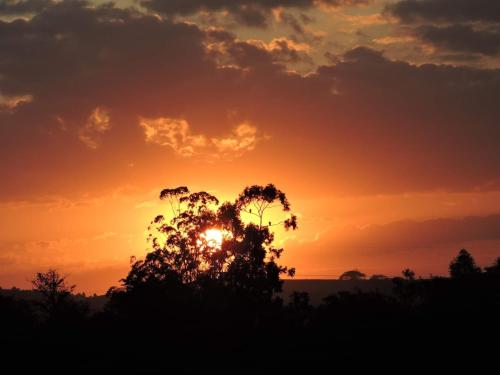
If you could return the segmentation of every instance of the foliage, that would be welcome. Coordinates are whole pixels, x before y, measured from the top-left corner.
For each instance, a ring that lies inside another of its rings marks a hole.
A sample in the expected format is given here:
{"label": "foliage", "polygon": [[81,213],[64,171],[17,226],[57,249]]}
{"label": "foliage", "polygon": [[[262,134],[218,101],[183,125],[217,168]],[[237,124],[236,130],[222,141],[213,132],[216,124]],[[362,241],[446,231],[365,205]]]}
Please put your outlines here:
{"label": "foliage", "polygon": [[458,278],[471,276],[479,274],[482,270],[476,265],[475,261],[469,252],[465,249],[461,249],[457,257],[450,263],[449,268],[450,276],[453,278]]}
{"label": "foliage", "polygon": [[382,274],[373,274],[370,278],[370,280],[387,280],[388,278],[388,277]]}
{"label": "foliage", "polygon": [[494,275],[500,275],[500,257],[496,259],[494,263],[490,266],[485,267],[485,271],[487,274]]}
{"label": "foliage", "polygon": [[[268,300],[273,299],[277,292],[281,291],[281,275],[286,274],[293,277],[294,271],[277,263],[284,249],[274,247],[274,234],[270,228],[280,224],[287,230],[297,228],[297,217],[290,213],[290,204],[285,194],[271,184],[264,186],[255,185],[246,188],[233,203],[229,202],[220,203],[217,197],[207,192],[190,192],[187,187],[161,190],[160,199],[168,201],[172,214],[170,219],[163,215],[156,216],[149,227],[148,241],[152,247],[144,259],[133,261],[130,272],[123,282],[126,291],[130,292],[145,285],[182,285],[192,292],[204,293],[209,287],[223,287],[235,293],[241,293]],[[264,224],[264,217],[266,210],[279,205],[283,212],[288,214],[281,222]],[[221,244],[210,243],[202,236],[208,229],[217,229],[225,235]],[[242,216],[243,211],[257,217],[257,222],[244,223]]]}
{"label": "foliage", "polygon": [[408,268],[407,268],[402,271],[403,278],[404,277],[407,281],[411,281],[415,280],[415,272],[412,270]]}
{"label": "foliage", "polygon": [[78,302],[73,299],[73,292],[76,285],[70,285],[66,283],[67,276],[63,276],[56,269],[50,269],[46,272],[41,272],[37,273],[32,281],[33,290],[41,294],[42,300],[40,305],[44,314],[49,321],[72,319],[86,315],[88,307],[84,304]]}
{"label": "foliage", "polygon": [[351,270],[344,272],[339,278],[339,280],[345,280],[343,281],[352,280],[362,280],[366,278],[366,274],[363,273],[358,270]]}

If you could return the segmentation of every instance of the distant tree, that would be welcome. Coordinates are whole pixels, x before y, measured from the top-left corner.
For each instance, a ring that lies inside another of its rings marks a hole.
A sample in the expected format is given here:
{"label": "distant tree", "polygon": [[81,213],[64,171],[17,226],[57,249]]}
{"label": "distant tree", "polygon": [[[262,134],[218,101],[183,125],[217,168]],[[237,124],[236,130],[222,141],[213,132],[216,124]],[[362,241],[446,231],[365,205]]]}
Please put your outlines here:
{"label": "distant tree", "polygon": [[457,257],[453,259],[449,266],[449,273],[452,278],[458,278],[465,277],[480,273],[481,269],[476,265],[475,261],[469,252],[465,249],[461,249]]}
{"label": "distant tree", "polygon": [[46,272],[41,272],[37,273],[32,281],[33,290],[40,293],[42,297],[41,306],[43,311],[48,318],[54,320],[86,314],[87,307],[85,304],[77,302],[73,299],[73,292],[76,286],[67,284],[66,281],[67,276],[63,276],[56,269],[50,269]]}
{"label": "distant tree", "polygon": [[408,268],[406,270],[405,268],[402,272],[403,277],[408,281],[412,281],[415,280],[415,272],[412,270]]}
{"label": "distant tree", "polygon": [[50,269],[44,273],[36,273],[35,278],[32,280],[33,290],[41,293],[44,299],[48,310],[52,310],[63,300],[68,298],[71,294],[76,286],[66,284],[66,276],[60,275],[58,271],[54,269]]}
{"label": "distant tree", "polygon": [[495,262],[490,266],[488,266],[484,268],[486,273],[489,274],[491,274],[500,275],[500,257],[495,260]]}
{"label": "distant tree", "polygon": [[384,275],[380,274],[375,274],[370,277],[370,280],[388,280],[388,277]]}
{"label": "distant tree", "polygon": [[339,280],[345,280],[343,281],[352,280],[362,280],[366,278],[366,274],[363,273],[358,270],[351,270],[344,272],[339,278]]}

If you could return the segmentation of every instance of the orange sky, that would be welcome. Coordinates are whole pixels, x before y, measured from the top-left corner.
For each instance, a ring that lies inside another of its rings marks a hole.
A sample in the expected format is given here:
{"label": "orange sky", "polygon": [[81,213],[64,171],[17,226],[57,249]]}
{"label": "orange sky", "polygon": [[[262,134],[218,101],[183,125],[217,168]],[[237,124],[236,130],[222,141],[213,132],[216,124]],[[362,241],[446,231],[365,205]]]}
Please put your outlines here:
{"label": "orange sky", "polygon": [[143,256],[146,250],[145,229],[150,220],[165,209],[157,197],[162,188],[186,185],[192,190],[205,190],[230,201],[247,185],[273,183],[286,192],[299,219],[299,232],[277,235],[285,250],[283,263],[297,268],[297,277],[336,277],[347,269],[358,268],[367,273],[397,274],[408,266],[423,276],[446,273],[449,261],[463,246],[469,249],[482,267],[500,255],[500,106],[500,21],[493,2],[459,0],[452,8],[450,0],[383,1],[301,0],[190,2],[182,8],[177,1],[145,0],[131,9],[125,0],[114,6],[87,2],[15,1],[0,8],[0,286],[28,287],[32,273],[54,267],[69,275],[80,291],[103,293],[127,273],[129,256]]}

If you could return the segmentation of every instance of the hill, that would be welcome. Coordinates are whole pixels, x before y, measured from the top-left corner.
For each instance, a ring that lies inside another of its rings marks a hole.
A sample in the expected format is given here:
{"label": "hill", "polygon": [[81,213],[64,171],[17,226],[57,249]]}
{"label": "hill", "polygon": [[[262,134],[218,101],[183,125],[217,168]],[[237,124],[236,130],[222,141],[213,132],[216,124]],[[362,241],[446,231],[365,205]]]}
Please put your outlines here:
{"label": "hill", "polygon": [[[294,292],[308,292],[311,304],[315,305],[319,305],[326,296],[344,291],[348,291],[352,292],[359,291],[365,292],[374,291],[378,291],[384,294],[389,294],[392,292],[393,284],[391,280],[357,280],[353,281],[320,279],[290,279],[284,281],[283,287],[283,291],[281,295],[286,304],[289,300],[289,296]],[[12,296],[19,299],[35,301],[40,299],[39,293],[29,290],[22,290],[17,288],[5,289],[0,288],[0,295],[7,296]],[[87,296],[83,294],[77,294],[76,299],[86,300],[89,304],[91,311],[101,311],[108,299],[105,295],[99,295]]]}
{"label": "hill", "polygon": [[377,291],[384,294],[392,294],[393,283],[391,279],[383,280],[343,280],[321,279],[292,279],[284,281],[282,297],[286,303],[289,297],[294,291],[301,292],[306,292],[309,294],[311,304],[315,305],[319,305],[326,296],[345,291],[353,292],[357,291],[368,292],[372,292]]}

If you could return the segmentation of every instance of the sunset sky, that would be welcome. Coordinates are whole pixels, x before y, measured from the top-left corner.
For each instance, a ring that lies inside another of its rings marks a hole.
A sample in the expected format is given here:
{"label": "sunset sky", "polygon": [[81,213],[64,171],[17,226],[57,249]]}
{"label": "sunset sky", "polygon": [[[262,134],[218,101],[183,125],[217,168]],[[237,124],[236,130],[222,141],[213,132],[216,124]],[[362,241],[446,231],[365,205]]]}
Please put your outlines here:
{"label": "sunset sky", "polygon": [[500,256],[500,1],[483,0],[144,0],[109,3],[100,1],[0,0],[0,287],[27,287],[34,272],[56,267],[83,291],[103,293],[128,272],[130,256],[143,257],[147,248],[145,230],[150,220],[167,208],[157,197],[162,188],[186,185],[193,191],[204,190],[230,201],[247,185],[273,183],[285,192],[299,218],[299,231],[279,234],[278,240],[285,248],[283,263],[297,268],[297,278],[335,278],[348,269],[357,268],[368,274],[396,275],[409,266],[420,276],[445,274],[450,260],[461,248],[468,248],[482,267]]}

